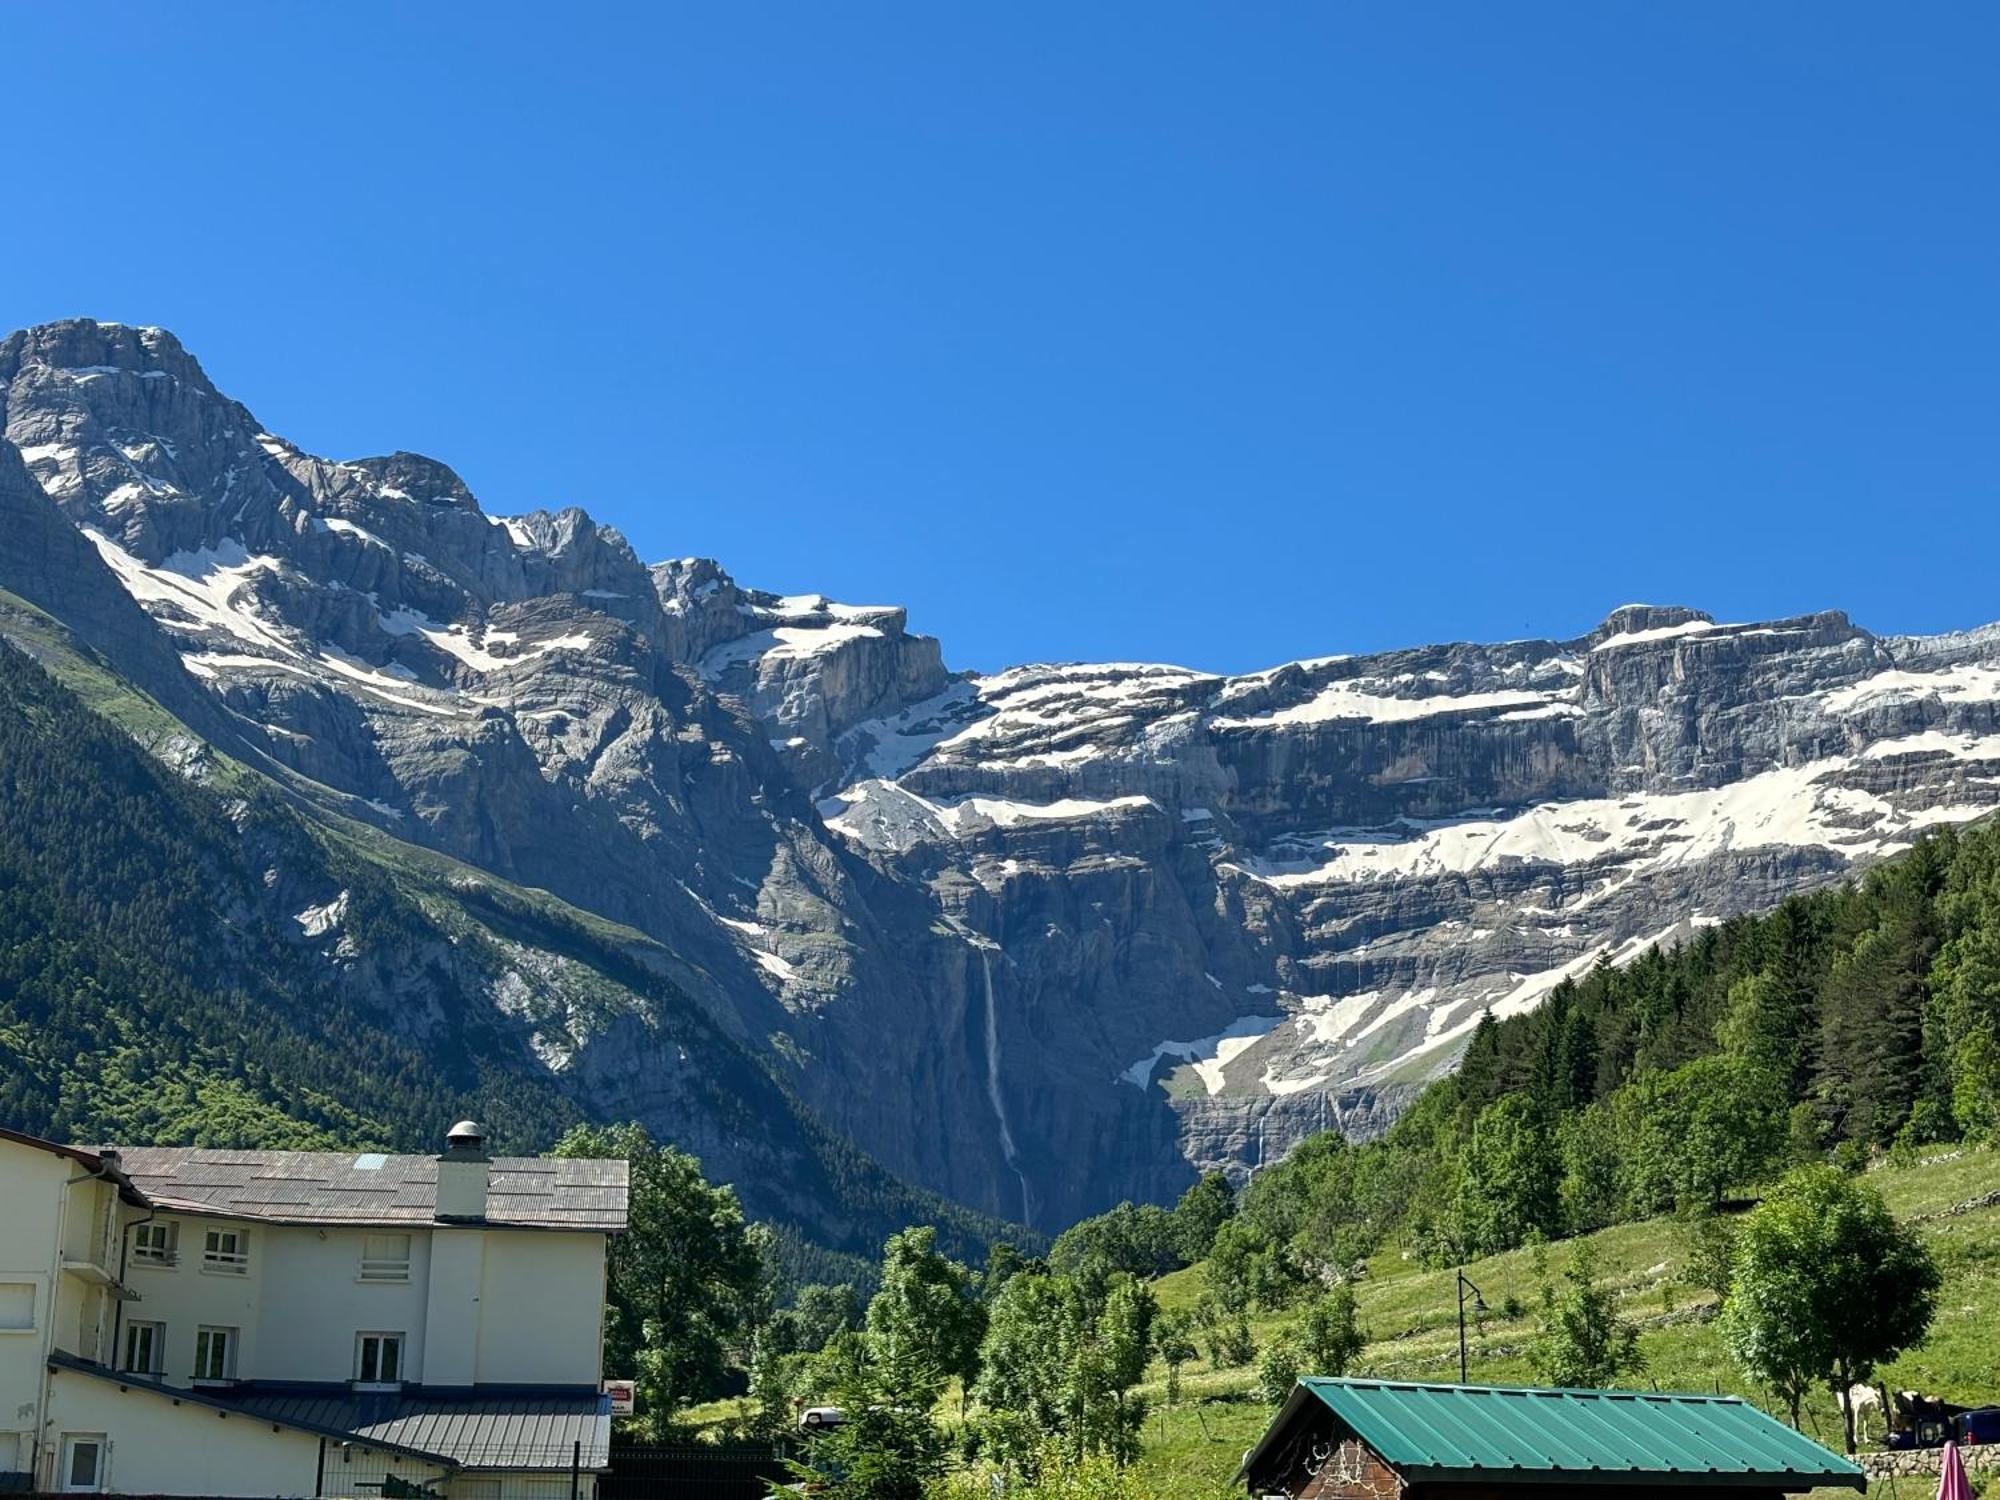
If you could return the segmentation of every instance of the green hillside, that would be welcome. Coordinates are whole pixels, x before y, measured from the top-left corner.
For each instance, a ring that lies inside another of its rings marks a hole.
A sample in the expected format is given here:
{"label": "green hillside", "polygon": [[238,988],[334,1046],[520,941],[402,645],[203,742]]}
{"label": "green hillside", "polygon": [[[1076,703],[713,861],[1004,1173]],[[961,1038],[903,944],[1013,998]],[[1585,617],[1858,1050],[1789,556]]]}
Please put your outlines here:
{"label": "green hillside", "polygon": [[[1940,1311],[1927,1344],[1885,1368],[1891,1388],[1917,1388],[1965,1404],[2000,1402],[2000,1198],[2000,1152],[1970,1149],[1908,1166],[1885,1166],[1866,1175],[1902,1221],[1916,1225],[1946,1276]],[[1735,1368],[1712,1324],[1716,1294],[1688,1283],[1691,1231],[1687,1220],[1665,1217],[1613,1227],[1585,1237],[1597,1253],[1601,1282],[1616,1288],[1621,1315],[1641,1324],[1646,1386],[1737,1393],[1772,1409],[1773,1403]],[[1199,1358],[1182,1370],[1182,1404],[1168,1410],[1164,1367],[1155,1365],[1143,1390],[1154,1405],[1139,1469],[1153,1493],[1227,1479],[1272,1415],[1256,1394],[1254,1367],[1218,1370]],[[1372,1255],[1356,1290],[1368,1345],[1350,1373],[1409,1379],[1454,1380],[1458,1377],[1454,1270],[1428,1269],[1399,1247]],[[1469,1374],[1474,1381],[1533,1383],[1524,1352],[1537,1326],[1538,1286],[1534,1251],[1524,1248],[1471,1261],[1464,1270],[1493,1312],[1468,1326]],[[1163,1309],[1192,1308],[1204,1294],[1205,1266],[1170,1273],[1155,1284]],[[1820,1390],[1809,1409],[1805,1430],[1838,1450],[1842,1425],[1831,1395]],[[1253,1313],[1252,1329],[1260,1347],[1286,1331],[1295,1313]],[[1546,1274],[1558,1276],[1583,1239],[1548,1245]],[[1510,1297],[1525,1311],[1507,1317]]]}
{"label": "green hillside", "polygon": [[[866,1278],[883,1237],[911,1221],[936,1222],[955,1253],[976,1257],[993,1238],[1025,1236],[904,1183],[815,1121],[779,1079],[671,981],[671,957],[646,937],[349,820],[206,746],[37,611],[0,596],[0,1124],[64,1139],[298,1148],[426,1150],[451,1119],[481,1117],[508,1150],[538,1152],[606,1105],[567,1074],[567,1054],[621,1028],[645,1028],[705,1062],[652,1089],[655,1133],[733,1170],[748,1208],[777,1227],[787,1271],[804,1280]],[[308,930],[310,914],[338,910],[326,931]]]}

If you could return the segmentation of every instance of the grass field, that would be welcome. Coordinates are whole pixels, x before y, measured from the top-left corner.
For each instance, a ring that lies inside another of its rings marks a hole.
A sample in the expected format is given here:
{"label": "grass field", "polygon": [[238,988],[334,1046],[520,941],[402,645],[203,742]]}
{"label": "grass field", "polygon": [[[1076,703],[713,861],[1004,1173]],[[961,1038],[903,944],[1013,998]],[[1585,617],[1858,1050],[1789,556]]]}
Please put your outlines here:
{"label": "grass field", "polygon": [[[1891,1388],[1918,1388],[1965,1405],[2000,1402],[2000,1151],[1971,1151],[1911,1165],[1879,1167],[1866,1176],[1899,1218],[1918,1227],[1945,1275],[1939,1313],[1927,1343],[1886,1368]],[[1670,1218],[1613,1228],[1591,1236],[1601,1280],[1615,1287],[1624,1315],[1641,1324],[1646,1368],[1636,1386],[1736,1394],[1773,1410],[1769,1395],[1751,1386],[1733,1364],[1712,1324],[1715,1296],[1683,1282],[1689,1246],[1686,1226]],[[1149,1495],[1207,1494],[1228,1481],[1273,1414],[1257,1395],[1252,1368],[1215,1370],[1199,1360],[1183,1368],[1180,1406],[1165,1407],[1165,1368],[1156,1365],[1142,1390],[1152,1407],[1137,1475]],[[1350,1374],[1448,1382],[1457,1379],[1457,1323],[1453,1271],[1424,1269],[1393,1247],[1375,1256],[1356,1292],[1368,1345]],[[1468,1374],[1474,1382],[1532,1383],[1524,1350],[1536,1331],[1539,1290],[1534,1253],[1526,1249],[1469,1263],[1464,1270],[1493,1312],[1468,1324]],[[1202,1295],[1201,1269],[1197,1266],[1162,1278],[1155,1286],[1162,1308],[1189,1307]],[[1838,1451],[1841,1422],[1831,1393],[1820,1390],[1807,1407],[1805,1429]],[[1928,1500],[1935,1486],[1907,1479],[1870,1490],[1891,1500]],[[714,1403],[690,1413],[696,1424],[717,1428],[741,1415],[740,1402]],[[1259,1345],[1285,1332],[1289,1313],[1252,1320]],[[1558,1277],[1580,1240],[1546,1247],[1547,1274]],[[959,1411],[955,1390],[940,1406],[939,1419],[956,1427]],[[1974,1480],[1985,1500],[2000,1500],[2000,1476]],[[1517,1319],[1501,1315],[1511,1296],[1524,1309]]]}
{"label": "grass field", "polygon": [[[1953,1215],[1947,1211],[2000,1192],[2000,1153],[1981,1151],[1867,1174],[1898,1217],[1918,1225],[1946,1278],[1938,1316],[1927,1344],[1887,1368],[1889,1385],[1938,1393],[1961,1404],[2000,1402],[2000,1201]],[[1613,1228],[1593,1236],[1601,1279],[1616,1287],[1624,1315],[1641,1324],[1646,1371],[1635,1384],[1662,1389],[1722,1391],[1772,1405],[1734,1366],[1711,1322],[1714,1295],[1682,1283],[1689,1242],[1682,1224],[1665,1219]],[[1155,1370],[1145,1391],[1155,1407],[1140,1468],[1157,1494],[1228,1478],[1272,1414],[1256,1395],[1252,1370],[1215,1370],[1200,1362],[1184,1368],[1182,1406],[1164,1410],[1164,1370]],[[1392,1248],[1376,1255],[1357,1290],[1362,1322],[1371,1342],[1351,1373],[1426,1380],[1457,1379],[1456,1299],[1453,1271],[1425,1270]],[[1468,1373],[1473,1381],[1530,1383],[1525,1348],[1535,1331],[1539,1292],[1532,1251],[1521,1250],[1471,1263],[1464,1269],[1492,1312],[1468,1326]],[[1838,1449],[1842,1423],[1830,1392],[1814,1395],[1805,1430]],[[1171,1274],[1156,1285],[1163,1308],[1192,1305],[1203,1287],[1199,1267]],[[1548,1275],[1560,1275],[1577,1242],[1547,1247]],[[1284,1331],[1287,1314],[1253,1322],[1259,1345]],[[1923,1488],[1903,1479],[1901,1500],[1923,1500]],[[1512,1296],[1525,1311],[1514,1320],[1499,1314]],[[1988,1480],[1983,1494],[2000,1497],[2000,1481]]]}

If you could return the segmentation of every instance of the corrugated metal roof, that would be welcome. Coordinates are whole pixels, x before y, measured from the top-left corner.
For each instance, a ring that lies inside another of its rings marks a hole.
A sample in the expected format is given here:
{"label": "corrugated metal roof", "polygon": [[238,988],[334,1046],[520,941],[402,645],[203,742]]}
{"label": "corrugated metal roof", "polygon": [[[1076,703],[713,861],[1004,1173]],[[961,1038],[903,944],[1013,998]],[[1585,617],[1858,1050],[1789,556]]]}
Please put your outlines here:
{"label": "corrugated metal roof", "polygon": [[[435,1213],[437,1162],[433,1156],[357,1156],[353,1154],[199,1149],[184,1147],[122,1147],[121,1168],[134,1184],[163,1207],[279,1222],[377,1224],[430,1223]],[[628,1168],[624,1161],[501,1157],[492,1161],[486,1222],[492,1225],[618,1232],[626,1228]]]}
{"label": "corrugated metal roof", "polygon": [[1654,1483],[1725,1483],[1801,1489],[1824,1484],[1866,1488],[1862,1470],[1738,1398],[1695,1394],[1426,1384],[1306,1377],[1249,1461],[1253,1464],[1305,1401],[1316,1398],[1404,1478],[1415,1481],[1463,1479],[1534,1482],[1633,1479]]}
{"label": "corrugated metal roof", "polygon": [[347,1432],[359,1440],[432,1454],[468,1469],[567,1469],[576,1455],[584,1469],[607,1467],[611,1429],[608,1398],[589,1392],[516,1393],[490,1396],[436,1396],[420,1392],[368,1394],[251,1393],[234,1396],[234,1404],[248,1413],[279,1423]]}
{"label": "corrugated metal roof", "polygon": [[[317,1422],[308,1413],[287,1417],[253,1411],[243,1403],[214,1390],[168,1385],[162,1378],[114,1371],[59,1351],[52,1351],[47,1362],[53,1370],[72,1372],[119,1385],[123,1389],[145,1390],[174,1401],[227,1412],[238,1412],[331,1438],[360,1440],[358,1434],[336,1422]],[[442,1456],[399,1444],[392,1440],[378,1440],[377,1447],[416,1458],[447,1462]],[[338,1416],[338,1401],[330,1404],[330,1413]]]}

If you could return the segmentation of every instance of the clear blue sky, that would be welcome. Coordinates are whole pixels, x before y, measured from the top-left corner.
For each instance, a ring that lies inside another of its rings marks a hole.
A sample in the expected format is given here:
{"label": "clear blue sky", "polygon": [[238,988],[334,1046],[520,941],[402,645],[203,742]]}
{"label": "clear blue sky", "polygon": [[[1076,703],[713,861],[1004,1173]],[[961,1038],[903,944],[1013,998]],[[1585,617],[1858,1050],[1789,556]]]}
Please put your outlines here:
{"label": "clear blue sky", "polygon": [[907,605],[956,666],[1115,656],[1238,670],[1302,655],[1441,639],[1573,634],[1627,599],[1690,602],[1732,619],[1838,606],[1880,631],[1957,627],[2000,617],[2000,8],[1984,4],[934,4],[801,4],[15,5],[0,11],[7,80],[9,225],[0,239],[0,323],[82,314],[169,326],[274,429],[333,457],[412,447],[456,465],[493,511],[578,502],[625,530],[645,557],[710,553],[752,585]]}

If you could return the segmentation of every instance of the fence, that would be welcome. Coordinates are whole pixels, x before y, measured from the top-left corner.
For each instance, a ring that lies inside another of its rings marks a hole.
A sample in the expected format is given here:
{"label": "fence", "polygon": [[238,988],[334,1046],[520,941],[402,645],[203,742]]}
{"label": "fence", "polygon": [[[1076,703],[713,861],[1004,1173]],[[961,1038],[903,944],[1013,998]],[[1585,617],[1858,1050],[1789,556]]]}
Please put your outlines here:
{"label": "fence", "polygon": [[698,1444],[611,1447],[609,1471],[598,1478],[598,1500],[693,1500],[694,1496],[713,1497],[717,1500],[765,1500],[774,1483],[784,1483],[791,1477],[786,1461],[792,1450],[783,1444]]}

